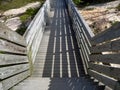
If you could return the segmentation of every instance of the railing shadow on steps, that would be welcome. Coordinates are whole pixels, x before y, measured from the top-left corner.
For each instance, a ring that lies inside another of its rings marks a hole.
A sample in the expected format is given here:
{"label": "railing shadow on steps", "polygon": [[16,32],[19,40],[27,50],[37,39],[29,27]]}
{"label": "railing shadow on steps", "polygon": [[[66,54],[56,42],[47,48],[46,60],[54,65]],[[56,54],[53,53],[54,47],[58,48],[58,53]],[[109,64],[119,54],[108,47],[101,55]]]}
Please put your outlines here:
{"label": "railing shadow on steps", "polygon": [[25,40],[26,38],[27,46],[28,54],[32,56],[31,57],[32,63],[34,63],[37,52],[40,44],[41,38],[42,40],[42,35],[44,31],[46,24],[48,16],[48,14],[50,10],[50,4],[49,0],[46,0],[46,1],[40,9],[33,20],[32,21],[26,31],[24,35]]}
{"label": "railing shadow on steps", "polygon": [[45,30],[48,19],[48,15],[50,10],[50,0],[46,0],[45,2],[36,15],[28,27],[24,35],[25,40],[26,40],[27,45],[27,49],[28,53],[27,51],[29,59],[31,66],[30,64],[31,68],[31,75],[33,70],[33,65],[35,61],[35,60],[39,47],[43,34],[44,30]]}
{"label": "railing shadow on steps", "polygon": [[[114,90],[120,90],[120,69],[119,67],[115,67],[114,64],[120,65],[120,58],[119,54],[120,46],[120,27],[119,23],[111,28],[95,36],[94,35],[87,24],[86,25],[85,21],[79,13],[73,2],[70,0],[66,0],[66,4],[68,7],[68,11],[71,18],[73,28],[76,35],[76,37],[78,44],[81,49],[80,50],[82,59],[84,64],[84,68],[87,74],[108,86]],[[26,78],[30,75],[29,68],[29,63],[27,63],[31,61],[31,65],[34,63],[35,59],[40,43],[41,38],[46,25],[48,14],[50,10],[50,5],[51,7],[49,0],[46,0],[46,1],[37,14],[31,23],[26,32],[24,36],[25,40],[24,41],[23,37],[14,32],[9,30],[3,26],[2,24],[3,28],[0,28],[0,90],[7,90],[21,81]],[[27,58],[27,53],[28,55],[28,57]],[[26,44],[25,42],[26,39]],[[27,51],[26,49],[27,46]],[[28,59],[29,56],[29,60]]]}
{"label": "railing shadow on steps", "polygon": [[120,55],[119,51],[120,49],[120,23],[116,24],[118,25],[113,26],[107,30],[95,36],[89,27],[86,23],[82,16],[79,14],[77,9],[74,4],[71,0],[66,0],[66,2],[68,9],[69,14],[71,18],[73,28],[76,35],[76,37],[78,44],[81,49],[80,50],[81,56],[84,64],[84,68],[86,72],[86,74],[91,75],[89,76],[93,77],[107,86],[108,86],[114,90],[120,90]]}

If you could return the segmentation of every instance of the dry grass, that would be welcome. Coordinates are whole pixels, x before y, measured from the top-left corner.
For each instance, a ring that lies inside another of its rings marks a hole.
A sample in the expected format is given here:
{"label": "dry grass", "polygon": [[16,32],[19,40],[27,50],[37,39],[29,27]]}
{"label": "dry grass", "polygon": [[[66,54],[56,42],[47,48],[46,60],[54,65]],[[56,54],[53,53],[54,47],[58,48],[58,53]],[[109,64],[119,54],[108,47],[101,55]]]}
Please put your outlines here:
{"label": "dry grass", "polygon": [[0,11],[5,11],[11,9],[18,8],[32,2],[39,1],[40,1],[40,2],[44,0],[0,0]]}

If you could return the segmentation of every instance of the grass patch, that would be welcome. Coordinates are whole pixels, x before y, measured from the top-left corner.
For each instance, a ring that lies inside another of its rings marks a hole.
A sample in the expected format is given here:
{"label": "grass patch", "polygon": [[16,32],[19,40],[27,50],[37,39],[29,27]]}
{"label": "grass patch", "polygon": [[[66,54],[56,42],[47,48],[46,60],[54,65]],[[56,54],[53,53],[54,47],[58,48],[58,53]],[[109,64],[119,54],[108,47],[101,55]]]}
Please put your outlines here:
{"label": "grass patch", "polygon": [[81,0],[73,0],[76,5],[78,5],[84,1]]}
{"label": "grass patch", "polygon": [[22,6],[27,5],[25,4],[31,3],[37,1],[43,2],[42,1],[44,0],[0,0],[0,9],[1,11],[5,11],[10,9],[19,8]]}
{"label": "grass patch", "polygon": [[27,10],[24,14],[20,16],[20,18],[22,22],[21,28],[20,28],[15,31],[21,35],[23,35],[25,32],[27,28],[25,24],[30,20],[32,20],[36,14],[38,12],[39,8],[35,8],[37,9],[33,8],[35,9],[31,8]]}
{"label": "grass patch", "polygon": [[31,8],[27,10],[24,14],[20,16],[21,21],[24,22],[30,18],[33,18],[36,14],[38,12],[39,8],[35,9],[36,8]]}
{"label": "grass patch", "polygon": [[119,23],[119,21],[115,21],[110,24],[113,26]]}
{"label": "grass patch", "polygon": [[26,14],[25,14],[21,16],[20,15],[20,20],[23,22],[27,20],[29,20],[27,19],[31,16]]}

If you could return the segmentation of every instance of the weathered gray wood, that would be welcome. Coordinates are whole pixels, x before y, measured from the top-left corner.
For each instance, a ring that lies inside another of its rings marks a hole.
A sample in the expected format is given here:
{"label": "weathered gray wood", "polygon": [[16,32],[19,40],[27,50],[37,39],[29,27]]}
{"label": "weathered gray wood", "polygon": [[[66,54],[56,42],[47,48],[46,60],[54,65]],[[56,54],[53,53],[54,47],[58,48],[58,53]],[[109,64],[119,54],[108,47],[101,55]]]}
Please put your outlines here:
{"label": "weathered gray wood", "polygon": [[91,70],[87,71],[89,72],[89,76],[90,74],[91,76],[96,78],[96,79],[100,81],[106,85],[107,85],[114,90],[120,90],[120,85],[117,81],[117,80],[110,78],[101,74]]}
{"label": "weathered gray wood", "polygon": [[105,55],[100,54],[98,55],[90,55],[89,58],[90,56],[90,61],[94,61],[99,62],[109,63],[120,64],[120,54],[103,54]]}
{"label": "weathered gray wood", "polygon": [[22,65],[17,65],[5,67],[0,68],[0,78],[1,80],[16,74],[24,71],[29,69],[29,64],[20,64]]}
{"label": "weathered gray wood", "polygon": [[0,38],[2,38],[10,41],[21,45],[24,46],[26,46],[26,42],[25,42],[24,38],[15,32],[6,27],[3,23],[0,23],[0,27],[1,25],[0,30]]}
{"label": "weathered gray wood", "polygon": [[[71,18],[75,18],[80,24],[79,23],[79,27],[83,28],[85,30],[83,32],[87,35],[87,39],[90,39],[87,41],[91,40],[91,39],[94,35],[90,28],[87,24],[84,19],[79,13],[73,2],[70,0],[68,0],[68,10],[70,14]],[[74,17],[74,15],[75,15],[75,16]]]}
{"label": "weathered gray wood", "polygon": [[[72,0],[66,0],[68,7],[69,14],[72,22],[73,30],[75,31],[78,44],[80,46],[81,56],[83,60],[83,62],[85,62],[88,55],[89,57],[88,59],[87,59],[88,61],[90,57],[90,62],[91,61],[105,62],[112,63],[116,63],[116,64],[120,63],[120,57],[119,59],[118,55],[111,55],[113,54],[105,55],[93,55],[89,56],[91,54],[91,52],[94,53],[100,53],[104,51],[118,51],[120,47],[119,46],[119,41],[110,42],[104,45],[93,47],[91,49],[89,48],[93,45],[95,45],[99,43],[104,43],[102,42],[106,41],[116,38],[120,36],[120,29],[119,31],[120,26],[116,26],[112,28],[113,30],[113,32],[112,30],[108,30],[108,31],[103,33],[102,35],[102,33],[96,36],[94,36],[94,35],[87,24],[86,23],[82,16],[79,14],[77,9],[73,3]],[[107,77],[99,73],[94,72],[91,70],[89,70],[89,74],[94,77],[96,78],[100,81],[104,83],[109,86],[115,90],[119,90],[120,88],[119,83],[117,83],[117,80],[115,80],[114,80],[109,77]],[[114,72],[118,72],[117,71],[116,67],[112,72],[110,72],[111,66],[110,69],[106,66],[102,67],[101,73],[102,71],[103,73],[108,75]],[[120,76],[115,76],[113,75],[116,79],[120,78],[118,77]],[[94,65],[93,69],[96,70],[97,68],[97,66],[95,67]],[[117,59],[115,58],[116,56],[117,58]],[[98,68],[99,70],[100,68],[100,67]],[[114,32],[114,28],[115,30]],[[92,42],[91,40],[92,38]],[[105,71],[104,69],[105,67]],[[112,75],[110,76],[112,77]]]}
{"label": "weathered gray wood", "polygon": [[39,49],[39,45],[40,45],[43,34],[44,29],[43,28],[45,27],[42,28],[38,31],[34,37],[34,39],[32,43],[33,43],[31,46],[31,48],[32,56],[31,56],[34,64],[35,58]]}
{"label": "weathered gray wood", "polygon": [[2,81],[1,81],[3,88],[3,90],[7,90],[15,85],[29,76],[30,72],[28,71],[24,71],[26,72],[23,72],[19,74],[9,78]]}
{"label": "weathered gray wood", "polygon": [[[85,20],[83,24],[79,16],[80,15],[82,17],[79,13],[77,17],[76,15],[76,21],[74,21],[78,23],[77,26],[78,30],[80,30],[84,37],[86,42],[90,47],[91,45],[91,39],[94,35],[90,28],[88,26],[85,22]],[[88,29],[86,30],[85,26],[84,25],[86,24]],[[83,18],[83,20],[84,20],[84,19]],[[75,25],[75,27],[76,27],[76,26]]]}
{"label": "weathered gray wood", "polygon": [[26,54],[26,48],[22,47],[12,43],[5,40],[0,39],[0,51],[5,52],[18,53],[22,54]]}
{"label": "weathered gray wood", "polygon": [[50,4],[49,0],[46,0],[46,1],[38,12],[33,20],[27,29],[27,30],[24,35],[24,37],[26,40],[27,44],[27,48],[29,52],[29,56],[30,56],[33,63],[34,63],[37,52],[40,44],[41,38],[42,40],[42,35],[46,25],[47,20],[46,22],[47,14],[50,10]]}
{"label": "weathered gray wood", "polygon": [[28,62],[28,60],[27,56],[14,55],[4,54],[0,54],[0,67],[2,65],[6,65],[15,64],[24,63]]}
{"label": "weathered gray wood", "polygon": [[113,26],[107,30],[106,30],[103,32],[99,34],[92,38],[92,43],[95,44],[96,44],[108,41],[113,39],[116,38],[120,37],[120,23],[117,24]]}
{"label": "weathered gray wood", "polygon": [[97,46],[91,48],[91,53],[98,53],[108,51],[116,51],[120,50],[120,40],[115,40],[117,41],[112,41],[108,43],[107,43]]}
{"label": "weathered gray wood", "polygon": [[[90,43],[91,38],[95,35],[93,33],[85,22],[85,21],[81,15],[77,12],[77,9],[71,1],[72,0],[68,0],[68,8],[70,15],[71,18],[73,23],[73,28],[75,32],[77,37],[77,41],[78,43],[81,48],[82,52],[81,51],[82,60],[83,58],[87,65],[88,60],[89,62],[89,57],[88,57],[90,53],[89,47],[91,46],[91,41]],[[88,68],[88,65],[87,66]]]}
{"label": "weathered gray wood", "polygon": [[3,90],[2,83],[0,81],[0,90]]}
{"label": "weathered gray wood", "polygon": [[83,63],[84,71],[85,69],[85,74],[89,74],[88,73],[87,69],[88,71],[87,66],[87,65],[85,61],[84,54],[83,55],[81,48],[80,50],[81,58]]}
{"label": "weathered gray wood", "polygon": [[90,63],[89,62],[90,69],[94,70],[98,72],[109,76],[110,77],[114,78],[118,80],[120,80],[120,71],[119,73],[120,69],[120,68],[113,67],[109,66],[101,65]]}

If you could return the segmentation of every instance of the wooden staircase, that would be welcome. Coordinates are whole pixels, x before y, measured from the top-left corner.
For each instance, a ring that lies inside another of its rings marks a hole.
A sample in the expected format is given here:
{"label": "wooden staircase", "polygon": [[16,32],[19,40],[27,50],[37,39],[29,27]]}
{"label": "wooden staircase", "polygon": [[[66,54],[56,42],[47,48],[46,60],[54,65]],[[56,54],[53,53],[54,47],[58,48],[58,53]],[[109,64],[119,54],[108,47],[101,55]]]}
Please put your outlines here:
{"label": "wooden staircase", "polygon": [[93,82],[93,79],[91,79],[87,77],[83,77],[75,78],[76,77],[72,78],[54,78],[56,77],[52,78],[45,78],[35,77],[31,77],[27,79],[20,83],[20,84],[16,86],[12,89],[10,90],[104,90],[104,86],[98,86],[98,82]]}
{"label": "wooden staircase", "polygon": [[71,26],[71,23],[69,19],[69,15],[67,11],[67,8],[65,4],[64,0],[56,0],[52,13],[54,13],[51,18],[51,23],[47,23],[47,25],[43,33],[43,35],[39,49],[34,63],[33,70],[34,68],[33,73],[31,77],[25,80],[16,86],[11,89],[14,90],[104,90],[104,86],[100,86],[99,87],[98,82],[94,82],[94,79],[92,79],[88,76],[86,76],[84,70],[83,65],[80,54],[78,45],[77,44],[77,40],[76,40],[74,32]]}
{"label": "wooden staircase", "polygon": [[72,0],[46,0],[41,8],[36,15],[27,29],[23,37],[14,32],[10,30],[2,24],[0,23],[1,27],[0,28],[0,90],[120,90],[120,32],[120,23],[119,23],[107,30],[95,36],[83,18],[79,13]]}

